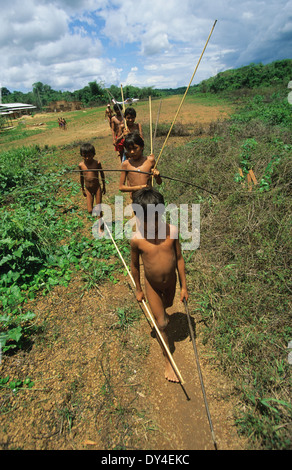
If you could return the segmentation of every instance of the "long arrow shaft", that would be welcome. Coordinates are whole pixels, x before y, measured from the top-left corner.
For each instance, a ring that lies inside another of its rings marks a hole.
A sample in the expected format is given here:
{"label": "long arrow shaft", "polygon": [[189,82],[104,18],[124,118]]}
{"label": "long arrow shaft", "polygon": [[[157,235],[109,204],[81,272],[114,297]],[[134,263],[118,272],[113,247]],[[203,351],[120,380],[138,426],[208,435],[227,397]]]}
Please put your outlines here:
{"label": "long arrow shaft", "polygon": [[218,448],[217,447],[215,435],[212,422],[207,400],[201,369],[199,359],[198,353],[194,336],[193,329],[191,324],[190,315],[189,313],[186,299],[184,299],[185,310],[186,310],[189,328],[193,346],[194,351],[196,360],[199,377],[205,405],[207,415],[213,440],[214,444],[216,450]]}
{"label": "long arrow shaft", "polygon": [[185,92],[177,111],[173,121],[166,138],[159,155],[155,164],[155,169],[157,165],[163,151],[168,139],[175,122],[181,108],[189,89],[202,58],[209,41],[210,38],[215,27],[217,20],[215,20],[215,21],[212,28],[204,47],[200,57],[197,64],[190,81],[188,86]]}
{"label": "long arrow shaft", "polygon": [[[149,172],[146,172],[138,170],[118,169],[93,169],[91,170],[70,170],[70,172],[75,172],[79,173],[84,172],[95,172],[93,171],[102,172],[133,172],[147,175],[152,176],[153,174]],[[216,193],[210,191],[193,183],[176,178],[175,178],[160,174],[161,178],[163,178],[179,182],[196,187],[197,188],[208,192],[213,195],[216,195]]]}

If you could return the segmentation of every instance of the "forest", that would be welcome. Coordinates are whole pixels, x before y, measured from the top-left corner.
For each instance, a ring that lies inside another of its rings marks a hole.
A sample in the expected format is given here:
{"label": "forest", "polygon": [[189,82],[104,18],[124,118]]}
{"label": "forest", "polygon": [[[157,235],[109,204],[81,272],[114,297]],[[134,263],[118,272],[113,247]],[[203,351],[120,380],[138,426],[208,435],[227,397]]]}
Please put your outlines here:
{"label": "forest", "polygon": [[[217,75],[190,87],[189,94],[204,93],[212,93],[214,94],[238,90],[251,89],[287,84],[292,78],[292,59],[279,60],[266,65],[252,63],[247,66],[218,73]],[[68,91],[54,91],[50,85],[37,82],[32,85],[32,91],[25,93],[18,91],[11,92],[5,87],[2,88],[2,103],[23,102],[34,105],[41,110],[47,106],[50,102],[58,100],[74,101],[78,101],[82,102],[84,106],[97,106],[107,103],[112,95],[117,100],[121,100],[121,92],[120,87],[113,85],[107,90],[103,84],[93,81],[81,89],[72,92]],[[124,86],[124,97],[129,98],[147,99],[150,95],[154,98],[185,93],[186,87],[182,87],[174,89],[155,89],[152,87],[146,87],[140,88],[130,85]]]}

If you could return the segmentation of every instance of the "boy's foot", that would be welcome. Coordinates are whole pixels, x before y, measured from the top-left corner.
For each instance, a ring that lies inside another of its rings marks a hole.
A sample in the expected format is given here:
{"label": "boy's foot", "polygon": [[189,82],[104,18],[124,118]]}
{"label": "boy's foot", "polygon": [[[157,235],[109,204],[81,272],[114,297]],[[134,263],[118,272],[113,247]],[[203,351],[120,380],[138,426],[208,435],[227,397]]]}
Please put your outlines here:
{"label": "boy's foot", "polygon": [[165,373],[165,377],[168,381],[173,382],[179,383],[179,380],[174,370],[173,369],[171,364],[167,360],[166,364]]}

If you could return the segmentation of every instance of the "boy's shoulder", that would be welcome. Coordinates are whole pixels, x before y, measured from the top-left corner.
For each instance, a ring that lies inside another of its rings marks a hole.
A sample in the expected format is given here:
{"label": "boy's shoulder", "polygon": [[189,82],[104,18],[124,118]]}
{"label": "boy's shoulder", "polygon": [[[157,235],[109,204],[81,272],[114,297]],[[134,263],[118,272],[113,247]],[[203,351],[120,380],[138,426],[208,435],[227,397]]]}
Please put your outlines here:
{"label": "boy's shoulder", "polygon": [[168,233],[169,233],[169,237],[172,239],[178,239],[179,236],[178,227],[174,225],[170,224],[166,224]]}
{"label": "boy's shoulder", "polygon": [[146,240],[139,231],[134,232],[131,237],[130,240],[130,246],[133,248],[138,248],[141,242],[146,241]]}
{"label": "boy's shoulder", "polygon": [[92,168],[95,168],[99,167],[100,163],[99,161],[94,158],[91,163]]}
{"label": "boy's shoulder", "polygon": [[121,165],[121,169],[127,169],[129,165],[129,160],[127,159],[123,161]]}

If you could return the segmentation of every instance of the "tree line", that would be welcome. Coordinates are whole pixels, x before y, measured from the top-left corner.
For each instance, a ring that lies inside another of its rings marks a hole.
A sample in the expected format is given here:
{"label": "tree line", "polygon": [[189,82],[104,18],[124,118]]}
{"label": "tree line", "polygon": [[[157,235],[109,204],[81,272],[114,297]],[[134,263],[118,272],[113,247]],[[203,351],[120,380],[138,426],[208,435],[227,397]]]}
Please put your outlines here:
{"label": "tree line", "polygon": [[[56,91],[49,85],[37,82],[32,85],[32,91],[27,93],[19,91],[10,92],[7,88],[3,87],[2,90],[2,104],[7,103],[20,102],[35,105],[37,108],[42,109],[49,105],[52,101],[64,100],[68,102],[79,101],[85,106],[98,106],[108,103],[112,97],[118,101],[121,101],[121,89],[113,84],[107,89],[100,83],[93,81],[81,89],[72,92],[68,91]],[[124,98],[135,98],[142,99],[150,97],[148,96],[156,97],[160,96],[159,91],[155,90],[151,87],[140,88],[132,86],[125,86],[123,90]]]}
{"label": "tree line", "polygon": [[[266,65],[252,63],[247,66],[218,73],[217,75],[190,87],[189,94],[201,93],[219,93],[225,91],[231,91],[246,88],[248,89],[281,85],[287,85],[292,79],[292,59],[285,59],[280,61],[276,61]],[[118,101],[121,101],[121,88],[112,84],[107,90],[103,84],[93,81],[81,89],[72,92],[68,91],[57,91],[52,89],[50,85],[37,82],[32,85],[32,91],[25,93],[18,91],[11,92],[5,87],[2,88],[2,103],[22,102],[34,105],[41,109],[45,108],[50,102],[60,100],[71,101],[79,101],[85,106],[97,106],[105,104],[113,97]],[[183,94],[187,87],[181,87],[174,89],[155,89],[152,87],[145,87],[141,88],[130,85],[128,85],[123,88],[124,98],[129,98],[148,99],[149,96],[156,97],[161,97],[176,94]]]}
{"label": "tree line", "polygon": [[214,93],[219,93],[223,91],[231,91],[245,88],[249,89],[282,85],[287,86],[292,79],[292,59],[285,59],[280,61],[275,61],[267,65],[250,63],[252,64],[236,69],[232,69],[219,73],[215,76],[203,81],[198,85],[191,87],[193,92],[198,92],[205,93],[209,92]]}

